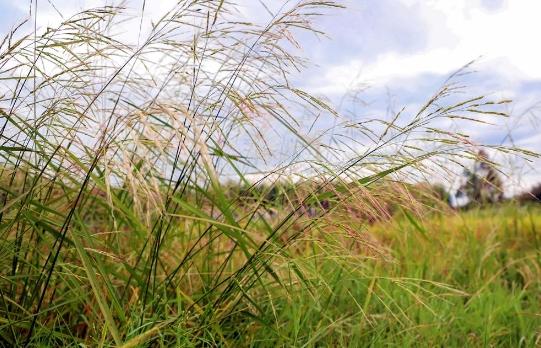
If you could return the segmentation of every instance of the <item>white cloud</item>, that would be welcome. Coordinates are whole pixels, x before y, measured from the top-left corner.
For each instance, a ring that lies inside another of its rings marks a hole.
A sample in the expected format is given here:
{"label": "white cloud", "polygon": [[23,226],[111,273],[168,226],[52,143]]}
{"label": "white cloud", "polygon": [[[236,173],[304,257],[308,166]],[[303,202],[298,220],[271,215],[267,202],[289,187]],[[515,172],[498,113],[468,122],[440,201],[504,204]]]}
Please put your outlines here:
{"label": "white cloud", "polygon": [[[394,20],[404,20],[409,25],[415,25],[414,21],[423,21],[417,27],[426,29],[426,36],[416,50],[403,51],[396,47],[389,47],[376,57],[369,57],[366,52],[355,54],[355,49],[339,47],[334,51],[327,46],[325,40],[315,48],[309,48],[308,52],[319,51],[321,55],[340,56],[343,63],[337,64],[327,63],[318,70],[302,75],[303,82],[309,91],[329,95],[341,96],[357,84],[368,83],[374,86],[383,86],[398,81],[411,82],[417,81],[421,75],[432,74],[439,76],[447,75],[471,60],[480,56],[484,57],[475,68],[491,74],[504,81],[505,88],[496,92],[504,97],[522,98],[522,105],[533,102],[532,97],[535,93],[519,94],[518,89],[523,81],[541,79],[541,47],[537,43],[541,27],[538,17],[541,12],[541,0],[506,0],[500,7],[488,9],[483,6],[481,0],[399,0],[404,4],[419,11],[419,16],[389,16]],[[331,36],[349,36],[353,38],[371,33],[379,39],[377,30],[371,31],[350,16],[351,23],[343,23],[339,13],[333,19],[335,29],[339,30]],[[82,9],[120,2],[108,0],[55,0],[54,5],[67,18]],[[263,24],[271,17],[255,0],[238,0],[240,14],[250,21]],[[146,0],[145,23],[147,29],[151,18],[157,19],[175,4],[176,0]],[[56,26],[61,19],[57,12],[45,1],[40,1],[38,16],[38,27]],[[532,150],[541,150],[541,139],[536,135],[526,135],[516,143]],[[137,38],[139,21],[133,20],[123,28],[115,28],[123,32],[133,41]],[[392,33],[403,39],[407,46],[411,41],[415,31],[405,32]],[[142,0],[129,0],[127,4],[136,14],[140,12]],[[21,11],[28,13],[28,1],[21,0],[12,2]],[[271,11],[277,11],[283,1],[269,0]],[[361,0],[346,0],[360,11],[363,7],[358,7]],[[467,132],[479,135],[485,131],[478,128],[470,128]],[[363,45],[363,40],[350,40],[349,45]],[[536,176],[530,175],[526,181],[529,185]],[[329,24],[327,28],[333,30],[333,24]],[[383,22],[389,18],[377,18]],[[344,32],[349,26],[351,32]],[[383,42],[396,43],[392,40],[388,41]],[[372,6],[367,1],[366,6]],[[405,26],[395,26],[399,29]]]}
{"label": "white cloud", "polygon": [[[383,85],[400,78],[410,78],[428,73],[443,75],[450,73],[471,60],[483,56],[482,63],[477,66],[481,70],[494,72],[510,80],[541,79],[541,46],[537,45],[538,35],[541,31],[541,22],[537,18],[541,10],[541,2],[532,0],[526,1],[509,1],[496,10],[485,10],[478,1],[464,0],[432,0],[422,2],[422,6],[418,6],[421,12],[421,17],[427,26],[428,36],[426,47],[413,54],[400,53],[390,47],[387,53],[381,54],[373,63],[364,57],[353,57],[346,63],[324,68],[324,74],[312,81],[313,92],[332,94],[343,94],[352,83],[362,81],[377,85]],[[408,5],[419,4],[419,1],[401,0]],[[362,29],[357,35],[363,35]],[[404,40],[411,39],[404,36]]]}

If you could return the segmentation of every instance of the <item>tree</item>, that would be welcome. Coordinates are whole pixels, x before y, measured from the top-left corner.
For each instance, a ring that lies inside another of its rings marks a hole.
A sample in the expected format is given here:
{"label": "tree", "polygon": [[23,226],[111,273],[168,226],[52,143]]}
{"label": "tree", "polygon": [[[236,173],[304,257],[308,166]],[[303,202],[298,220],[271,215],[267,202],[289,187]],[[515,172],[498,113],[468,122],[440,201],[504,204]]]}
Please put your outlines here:
{"label": "tree", "polygon": [[485,150],[480,150],[478,153],[472,170],[466,169],[464,173],[466,180],[460,187],[457,192],[456,197],[461,198],[465,197],[467,204],[474,202],[479,204],[496,203],[503,199],[503,183],[495,167],[494,163],[489,160],[489,157]]}

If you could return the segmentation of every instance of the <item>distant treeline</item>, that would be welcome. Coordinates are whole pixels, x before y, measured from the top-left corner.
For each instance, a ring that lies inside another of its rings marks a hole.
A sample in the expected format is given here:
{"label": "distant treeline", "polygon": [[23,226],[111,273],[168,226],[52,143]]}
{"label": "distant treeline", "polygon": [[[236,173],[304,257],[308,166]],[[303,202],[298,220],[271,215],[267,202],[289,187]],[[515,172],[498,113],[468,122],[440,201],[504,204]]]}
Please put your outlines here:
{"label": "distant treeline", "polygon": [[523,193],[518,196],[518,200],[522,202],[531,202],[529,201],[537,202],[541,203],[541,183],[535,186],[531,189]]}

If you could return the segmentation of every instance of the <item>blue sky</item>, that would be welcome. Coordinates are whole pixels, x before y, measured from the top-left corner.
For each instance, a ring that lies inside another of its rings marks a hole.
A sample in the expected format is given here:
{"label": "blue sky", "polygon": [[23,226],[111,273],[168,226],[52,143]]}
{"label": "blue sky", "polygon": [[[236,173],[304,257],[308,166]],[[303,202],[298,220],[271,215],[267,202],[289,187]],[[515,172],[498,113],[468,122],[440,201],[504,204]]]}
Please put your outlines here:
{"label": "blue sky", "polygon": [[[416,108],[430,97],[450,74],[473,59],[479,59],[473,67],[477,72],[464,80],[470,93],[488,95],[494,98],[514,99],[514,104],[508,109],[512,116],[491,127],[465,124],[463,131],[470,133],[476,142],[494,144],[509,144],[509,130],[515,145],[541,152],[541,109],[536,106],[541,100],[541,47],[537,44],[541,26],[541,0],[342,0],[347,9],[333,11],[321,19],[318,25],[330,38],[319,38],[307,33],[298,36],[305,55],[313,64],[294,80],[297,84],[313,93],[327,97],[336,104],[352,89],[366,88],[360,95],[363,105],[342,104],[343,112],[354,109],[357,117],[385,115],[390,110],[398,111],[405,105],[407,111],[414,113]],[[85,7],[103,5],[112,1],[96,0],[52,0],[39,2],[38,26],[55,25],[61,18],[51,3],[65,16]],[[29,0],[0,0],[0,31],[5,32],[18,21],[28,16]],[[239,0],[242,15],[253,21],[265,22],[269,17],[256,0]],[[537,160],[531,167],[520,162],[521,173],[515,177],[519,186],[526,187],[541,179],[538,171],[533,169],[541,163]],[[147,17],[157,16],[172,4],[173,0],[147,0]],[[272,12],[282,5],[282,0],[267,1]],[[127,5],[139,8],[142,0],[129,0]]]}
{"label": "blue sky", "polygon": [[[457,130],[471,135],[474,143],[495,145],[511,145],[511,138],[515,145],[536,152],[541,152],[541,92],[541,48],[536,44],[541,27],[538,17],[541,12],[541,1],[533,0],[365,0],[347,0],[341,2],[348,8],[340,11],[333,11],[318,24],[330,39],[323,39],[305,34],[300,37],[304,52],[316,66],[312,66],[297,79],[300,85],[313,93],[328,97],[337,105],[344,94],[357,87],[364,91],[359,96],[364,102],[360,105],[342,104],[343,114],[352,109],[356,118],[387,117],[389,112],[396,112],[405,106],[407,112],[413,113],[436,92],[449,75],[470,61],[477,60],[472,68],[476,72],[461,79],[466,92],[473,95],[486,95],[494,99],[511,99],[515,101],[505,110],[512,116],[499,119],[494,127],[468,123],[460,124]],[[513,167],[512,190],[522,190],[541,180],[539,159],[532,163],[507,157]],[[261,11],[247,11],[253,18]]]}

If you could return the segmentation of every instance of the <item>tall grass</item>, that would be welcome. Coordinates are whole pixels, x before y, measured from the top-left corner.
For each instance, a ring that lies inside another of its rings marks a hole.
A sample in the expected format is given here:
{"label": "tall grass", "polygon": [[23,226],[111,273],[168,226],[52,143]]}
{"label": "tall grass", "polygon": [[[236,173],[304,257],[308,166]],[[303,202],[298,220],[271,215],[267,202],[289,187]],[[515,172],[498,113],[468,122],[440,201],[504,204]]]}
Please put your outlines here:
{"label": "tall grass", "polygon": [[[441,161],[455,161],[476,151],[468,137],[448,131],[452,121],[483,122],[488,117],[501,117],[498,101],[462,95],[458,79],[469,67],[458,70],[417,113],[400,112],[391,120],[376,119],[354,122],[339,115],[323,100],[294,87],[289,76],[303,68],[294,35],[301,30],[319,34],[311,20],[341,6],[333,1],[305,0],[285,3],[263,26],[243,21],[229,1],[181,0],[146,31],[141,8],[140,18],[131,18],[123,7],[104,7],[80,12],[57,27],[21,35],[19,29],[7,34],[0,47],[1,95],[0,249],[2,254],[0,335],[4,346],[29,345],[224,345],[249,344],[244,339],[269,329],[275,342],[290,344],[282,320],[300,293],[311,297],[323,317],[342,290],[344,274],[365,278],[365,256],[351,252],[341,238],[301,242],[330,222],[323,216],[308,218],[300,212],[308,205],[331,199],[333,214],[355,205],[360,210],[375,206],[379,190],[372,188],[378,181],[430,174]],[[287,179],[308,184],[292,184],[275,216],[268,217],[266,198],[272,184]],[[336,130],[305,129],[299,115],[308,116],[315,123],[322,119],[335,119]],[[294,139],[300,146],[285,157],[275,158],[277,137]],[[392,305],[396,300],[391,293],[380,301],[390,315],[400,320],[402,308]],[[351,234],[350,221],[334,221],[337,237]],[[124,22],[138,21],[138,34],[121,32]],[[320,327],[304,343],[312,346],[328,330]],[[400,208],[415,211],[416,200],[406,194]],[[227,179],[234,178],[241,190],[230,190]],[[355,313],[363,313],[371,301],[368,296]],[[384,247],[372,246],[376,255],[385,255]],[[430,283],[430,288],[448,289],[445,285]],[[407,291],[407,295],[417,299],[423,295]],[[253,199],[247,202],[245,192],[250,192]],[[369,290],[377,284],[371,277]]]}

